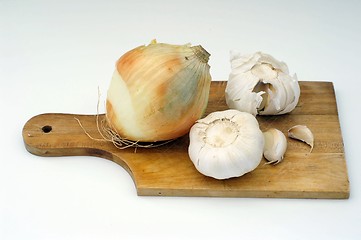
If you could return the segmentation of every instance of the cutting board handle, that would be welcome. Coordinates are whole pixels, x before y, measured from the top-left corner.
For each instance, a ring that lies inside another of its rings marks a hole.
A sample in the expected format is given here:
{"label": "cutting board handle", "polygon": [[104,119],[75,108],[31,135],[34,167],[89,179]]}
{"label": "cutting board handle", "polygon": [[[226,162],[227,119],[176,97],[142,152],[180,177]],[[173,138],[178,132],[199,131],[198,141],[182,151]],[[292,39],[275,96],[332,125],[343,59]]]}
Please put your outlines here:
{"label": "cutting board handle", "polygon": [[[31,153],[36,155],[43,156],[100,156],[104,157],[104,153],[108,158],[112,158],[111,153],[105,154],[103,146],[107,143],[101,140],[101,136],[94,128],[96,117],[95,115],[84,115],[48,113],[35,116],[28,120],[24,126],[22,134],[26,149]],[[93,140],[85,132],[100,140],[99,141]]]}
{"label": "cutting board handle", "polygon": [[[50,157],[65,156],[93,156],[111,160],[120,165],[127,170],[134,180],[134,177],[131,163],[122,157],[122,155],[130,154],[135,151],[132,149],[122,150],[122,154],[117,154],[117,150],[112,143],[103,139],[98,130],[96,122],[97,120],[97,115],[83,115],[73,114],[51,113],[46,113],[35,116],[28,120],[24,125],[22,133],[25,146],[30,153],[40,156]],[[99,115],[98,118],[102,119],[105,115]]]}

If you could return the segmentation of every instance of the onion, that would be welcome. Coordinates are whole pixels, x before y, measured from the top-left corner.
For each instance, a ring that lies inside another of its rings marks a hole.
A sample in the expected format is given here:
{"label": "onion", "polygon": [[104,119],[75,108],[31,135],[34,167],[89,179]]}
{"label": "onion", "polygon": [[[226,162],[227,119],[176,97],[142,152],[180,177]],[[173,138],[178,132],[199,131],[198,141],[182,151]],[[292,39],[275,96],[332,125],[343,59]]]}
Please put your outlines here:
{"label": "onion", "polygon": [[202,117],[208,102],[211,79],[208,62],[210,54],[200,46],[182,45],[172,45],[153,41],[148,45],[135,48],[126,53],[117,61],[115,70],[107,93],[106,110],[106,120],[110,128],[123,139],[145,142],[152,142],[168,140],[177,138],[187,133],[196,120]]}

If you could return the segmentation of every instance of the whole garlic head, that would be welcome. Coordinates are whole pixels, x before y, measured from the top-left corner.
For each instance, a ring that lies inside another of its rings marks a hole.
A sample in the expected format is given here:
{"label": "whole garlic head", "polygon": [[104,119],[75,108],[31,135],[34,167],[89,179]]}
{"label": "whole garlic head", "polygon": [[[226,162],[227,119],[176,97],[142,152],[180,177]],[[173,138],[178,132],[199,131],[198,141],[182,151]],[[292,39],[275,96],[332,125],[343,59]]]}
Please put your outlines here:
{"label": "whole garlic head", "polygon": [[189,134],[190,139],[190,143],[188,151],[191,160],[198,171],[204,175],[219,179],[225,179],[240,176],[255,169],[259,164],[262,159],[264,144],[264,138],[257,121],[255,117],[251,114],[231,109],[212,113],[204,118],[197,121],[192,127]]}
{"label": "whole garlic head", "polygon": [[276,115],[288,113],[294,109],[298,102],[300,94],[300,89],[296,74],[290,75],[286,64],[277,60],[270,55],[260,52],[248,55],[242,55],[239,53],[231,52],[231,70],[225,91],[226,101],[228,106],[233,109],[248,112],[254,115]]}

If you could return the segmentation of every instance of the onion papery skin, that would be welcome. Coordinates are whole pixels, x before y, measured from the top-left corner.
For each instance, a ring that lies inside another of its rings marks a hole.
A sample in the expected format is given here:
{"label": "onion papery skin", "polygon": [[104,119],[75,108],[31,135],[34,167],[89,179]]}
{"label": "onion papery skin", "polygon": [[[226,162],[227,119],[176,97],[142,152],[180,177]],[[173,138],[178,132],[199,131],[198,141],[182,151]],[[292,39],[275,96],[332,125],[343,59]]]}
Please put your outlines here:
{"label": "onion papery skin", "polygon": [[106,107],[106,118],[109,126],[122,138],[134,141],[153,142],[175,139],[188,133],[191,127],[204,113],[207,106],[211,81],[210,68],[208,61],[210,54],[200,46],[182,45],[175,45],[163,43],[153,42],[146,46],[140,46],[124,54],[117,62],[107,94]]}

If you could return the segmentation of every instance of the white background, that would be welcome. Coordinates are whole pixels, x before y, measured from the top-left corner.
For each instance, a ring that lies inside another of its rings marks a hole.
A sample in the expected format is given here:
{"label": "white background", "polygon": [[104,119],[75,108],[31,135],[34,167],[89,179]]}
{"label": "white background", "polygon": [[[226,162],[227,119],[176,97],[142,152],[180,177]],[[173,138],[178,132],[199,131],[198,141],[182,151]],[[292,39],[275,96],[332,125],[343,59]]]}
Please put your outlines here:
{"label": "white background", "polygon": [[[1,112],[0,201],[0,240],[19,239],[195,239],[354,239],[361,236],[361,195],[360,126],[357,119],[360,101],[361,1],[280,1],[215,1],[177,0],[128,1],[24,0],[0,0],[0,108]],[[182,44],[190,42],[195,45],[200,44],[212,54],[210,62],[213,80],[226,80],[230,71],[229,51],[233,49],[248,53],[256,51],[264,51],[287,63],[291,72],[296,72],[300,80],[332,81],[335,87],[351,187],[351,197],[347,200],[271,199],[159,197],[137,197],[132,179],[123,168],[109,161],[93,157],[73,157],[43,158],[31,155],[25,150],[21,135],[22,127],[29,118],[40,113],[53,112],[95,114],[96,110],[98,85],[105,95],[117,59],[125,52],[139,45],[149,43],[154,37],[160,42]]]}

